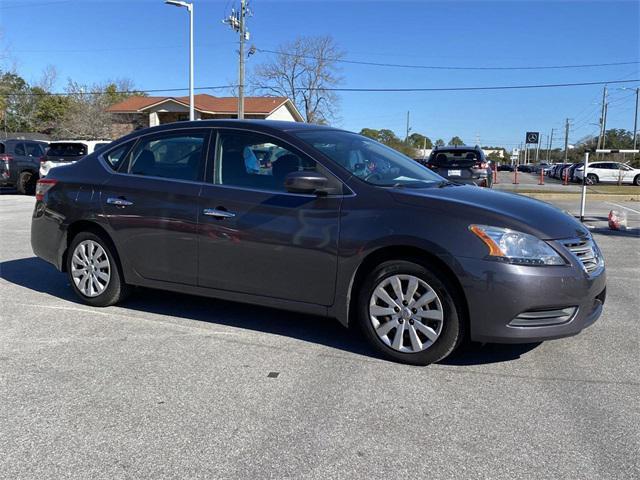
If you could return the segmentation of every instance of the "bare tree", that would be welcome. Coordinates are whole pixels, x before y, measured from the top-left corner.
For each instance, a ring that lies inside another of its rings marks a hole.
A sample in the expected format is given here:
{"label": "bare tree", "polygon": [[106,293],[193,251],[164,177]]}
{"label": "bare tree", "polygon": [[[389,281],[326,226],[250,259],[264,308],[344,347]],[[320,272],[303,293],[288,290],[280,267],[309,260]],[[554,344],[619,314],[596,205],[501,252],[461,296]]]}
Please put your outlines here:
{"label": "bare tree", "polygon": [[339,75],[338,61],[345,55],[330,35],[320,37],[299,37],[292,42],[285,43],[278,48],[272,59],[259,65],[254,69],[251,81],[252,88],[255,92],[268,95],[289,97],[303,114],[308,123],[324,124],[335,118],[338,111],[339,97],[331,89],[341,83],[342,79]]}
{"label": "bare tree", "polygon": [[103,84],[85,85],[69,80],[66,89],[66,93],[70,103],[67,113],[57,126],[55,130],[56,135],[60,137],[69,137],[91,139],[105,139],[113,137],[113,119],[111,114],[105,110],[110,106],[132,95],[143,95],[143,93],[135,90],[131,79],[117,79]]}

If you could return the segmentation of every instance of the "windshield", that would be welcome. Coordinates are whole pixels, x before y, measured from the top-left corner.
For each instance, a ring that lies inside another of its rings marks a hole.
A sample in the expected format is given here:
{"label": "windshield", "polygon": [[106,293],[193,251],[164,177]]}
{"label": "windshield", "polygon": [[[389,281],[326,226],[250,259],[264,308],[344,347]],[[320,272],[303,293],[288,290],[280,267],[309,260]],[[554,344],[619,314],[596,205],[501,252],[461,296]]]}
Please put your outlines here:
{"label": "windshield", "polygon": [[459,149],[455,150],[438,150],[432,154],[428,162],[436,166],[448,166],[454,164],[458,164],[462,163],[471,165],[482,162],[477,152],[473,150],[466,150]]}
{"label": "windshield", "polygon": [[59,142],[57,143],[51,143],[48,150],[47,155],[50,156],[83,156],[87,154],[87,148],[85,144],[79,143],[67,143]]}
{"label": "windshield", "polygon": [[441,184],[445,180],[417,162],[402,154],[382,144],[363,136],[347,132],[327,130],[297,131],[295,135],[322,153],[359,178],[369,183],[380,186],[399,186],[417,188]]}

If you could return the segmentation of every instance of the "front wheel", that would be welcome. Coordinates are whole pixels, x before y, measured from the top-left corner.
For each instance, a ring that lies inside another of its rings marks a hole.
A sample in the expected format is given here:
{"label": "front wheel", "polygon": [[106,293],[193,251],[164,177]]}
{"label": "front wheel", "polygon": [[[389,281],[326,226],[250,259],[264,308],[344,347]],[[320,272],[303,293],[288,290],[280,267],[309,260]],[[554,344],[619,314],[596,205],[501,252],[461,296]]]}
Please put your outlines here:
{"label": "front wheel", "polygon": [[383,262],[371,272],[360,289],[358,300],[358,323],[369,343],[386,357],[393,360],[414,365],[426,365],[439,361],[447,356],[460,344],[464,334],[461,310],[454,299],[454,291],[445,276],[435,269],[431,270],[419,264],[402,260]]}
{"label": "front wheel", "polygon": [[124,282],[115,257],[115,252],[110,242],[91,232],[81,232],[72,239],[67,258],[67,271],[72,288],[82,301],[90,305],[102,307],[113,305],[121,301],[128,295],[130,288]]}
{"label": "front wheel", "polygon": [[588,174],[587,177],[587,182],[590,186],[591,185],[597,184],[599,179],[598,178],[595,174]]}

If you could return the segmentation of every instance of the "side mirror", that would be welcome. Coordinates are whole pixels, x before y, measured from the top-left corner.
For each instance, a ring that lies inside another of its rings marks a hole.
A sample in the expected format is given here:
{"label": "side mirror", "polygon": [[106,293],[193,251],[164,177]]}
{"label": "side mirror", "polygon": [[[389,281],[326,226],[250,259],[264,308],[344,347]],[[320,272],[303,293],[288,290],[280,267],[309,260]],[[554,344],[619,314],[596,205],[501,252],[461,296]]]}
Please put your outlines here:
{"label": "side mirror", "polygon": [[315,171],[297,171],[289,173],[286,177],[284,184],[287,191],[291,193],[311,194],[318,193],[327,187],[328,179],[323,175]]}

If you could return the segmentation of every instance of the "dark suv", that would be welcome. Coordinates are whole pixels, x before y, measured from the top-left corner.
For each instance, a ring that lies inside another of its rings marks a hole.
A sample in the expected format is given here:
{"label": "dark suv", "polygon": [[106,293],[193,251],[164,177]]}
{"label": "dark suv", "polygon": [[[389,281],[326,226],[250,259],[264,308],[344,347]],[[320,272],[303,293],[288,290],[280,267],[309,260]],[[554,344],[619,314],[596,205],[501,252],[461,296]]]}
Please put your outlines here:
{"label": "dark suv", "polygon": [[457,183],[470,184],[491,188],[493,181],[492,171],[483,151],[480,147],[458,146],[436,147],[432,151],[426,163],[429,168],[444,178]]}
{"label": "dark suv", "polygon": [[[38,184],[30,238],[35,254],[67,272],[71,287],[82,301],[93,306],[109,306],[124,300],[135,285],[283,308],[337,319],[344,325],[356,324],[372,345],[391,359],[422,365],[447,357],[465,337],[484,342],[533,342],[576,334],[600,317],[605,297],[605,263],[589,231],[575,219],[548,204],[519,195],[451,183],[411,159],[366,137],[329,127],[289,122],[224,120],[173,123],[135,132],[71,165],[54,168]],[[258,162],[266,151],[271,160],[268,165]]]}
{"label": "dark suv", "polygon": [[5,186],[16,187],[19,193],[26,194],[32,194],[34,193],[37,180],[41,157],[44,156],[48,146],[46,142],[33,140],[15,139],[5,139],[0,141],[0,186]]}

